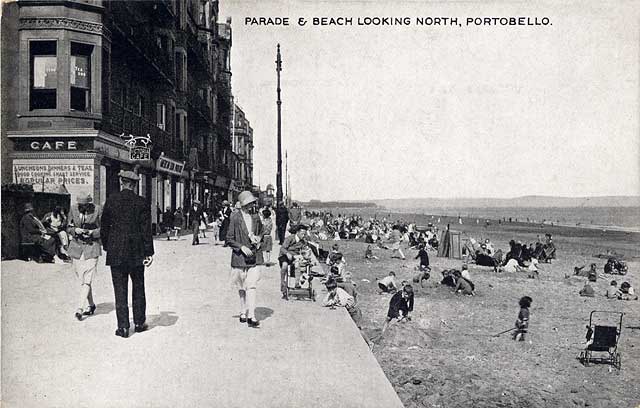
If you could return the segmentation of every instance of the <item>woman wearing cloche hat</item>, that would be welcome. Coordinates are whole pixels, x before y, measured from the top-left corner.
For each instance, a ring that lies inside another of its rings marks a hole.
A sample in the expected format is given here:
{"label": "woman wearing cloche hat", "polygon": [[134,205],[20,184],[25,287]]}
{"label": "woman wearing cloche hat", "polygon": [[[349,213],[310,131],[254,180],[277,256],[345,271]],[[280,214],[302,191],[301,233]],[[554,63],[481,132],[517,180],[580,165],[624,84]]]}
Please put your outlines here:
{"label": "woman wearing cloche hat", "polygon": [[238,198],[241,208],[230,216],[228,230],[226,234],[226,245],[232,248],[231,265],[231,280],[238,291],[240,302],[240,323],[247,323],[249,327],[258,327],[259,323],[255,316],[256,292],[259,275],[259,269],[263,263],[262,250],[260,246],[263,235],[263,227],[260,218],[256,212],[256,199],[250,191],[244,191],[239,194]]}

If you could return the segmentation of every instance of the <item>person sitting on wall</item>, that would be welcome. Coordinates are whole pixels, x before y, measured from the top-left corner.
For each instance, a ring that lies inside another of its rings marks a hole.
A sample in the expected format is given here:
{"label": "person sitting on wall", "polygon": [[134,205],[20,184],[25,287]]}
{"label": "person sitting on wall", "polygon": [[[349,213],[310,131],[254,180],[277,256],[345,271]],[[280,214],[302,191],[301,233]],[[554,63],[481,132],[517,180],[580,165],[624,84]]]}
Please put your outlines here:
{"label": "person sitting on wall", "polygon": [[71,260],[67,253],[67,249],[69,245],[69,237],[66,231],[67,223],[67,217],[64,210],[61,206],[55,206],[52,212],[46,213],[42,220],[42,223],[46,230],[47,234],[55,238],[58,255],[63,261],[70,262]]}
{"label": "person sitting on wall", "polygon": [[56,241],[51,235],[47,234],[46,229],[42,223],[33,213],[34,209],[32,203],[26,203],[24,206],[24,214],[21,219],[20,223],[21,243],[31,243],[35,245],[39,251],[38,258],[35,258],[37,262],[53,263],[56,257]]}

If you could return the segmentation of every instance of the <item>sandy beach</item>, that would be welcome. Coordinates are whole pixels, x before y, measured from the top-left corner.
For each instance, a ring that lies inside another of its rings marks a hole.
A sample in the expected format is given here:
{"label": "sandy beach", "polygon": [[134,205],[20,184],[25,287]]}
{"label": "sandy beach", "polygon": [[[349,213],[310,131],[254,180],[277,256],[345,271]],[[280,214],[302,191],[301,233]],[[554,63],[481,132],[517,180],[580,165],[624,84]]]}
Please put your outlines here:
{"label": "sandy beach", "polygon": [[[399,282],[413,279],[417,251],[405,248],[407,260],[391,259],[391,250],[375,249],[378,260],[364,260],[367,243],[354,241],[338,241],[360,293],[359,302],[365,318],[364,328],[371,337],[378,338],[374,354],[406,407],[574,407],[636,407],[640,401],[640,385],[636,382],[640,371],[640,330],[629,328],[640,326],[640,301],[606,300],[604,294],[611,280],[628,281],[637,289],[640,285],[640,234],[634,232],[573,227],[493,222],[487,226],[466,220],[459,226],[456,217],[442,217],[438,226],[442,231],[449,222],[452,229],[478,239],[490,238],[496,247],[507,251],[510,238],[533,243],[537,236],[551,233],[558,249],[557,258],[551,264],[541,264],[539,279],[530,279],[523,273],[494,273],[492,268],[469,265],[477,296],[471,297],[456,295],[447,287],[439,285],[441,270],[461,267],[463,260],[439,258],[430,251],[431,279],[422,287],[417,284],[415,307],[412,322],[393,324],[383,337],[379,337],[391,296],[378,294],[375,279],[395,270]],[[584,366],[576,359],[585,346],[585,327],[592,309],[625,312],[618,352],[622,354],[622,369],[618,371],[607,365]],[[497,337],[491,335],[513,327],[519,309],[518,300],[525,295],[532,297],[531,324],[526,342],[514,342],[508,333]],[[574,267],[596,262],[600,276],[593,285],[597,297],[587,298],[577,295],[587,278],[572,277]],[[630,268],[626,277],[604,275],[603,266],[606,260],[594,256],[609,251],[622,255]],[[421,226],[433,221],[430,215],[392,214],[384,212],[388,219],[403,219]],[[331,210],[335,213],[351,214],[350,210]],[[334,242],[325,240],[322,245],[327,249]],[[356,212],[366,216],[364,210]]]}

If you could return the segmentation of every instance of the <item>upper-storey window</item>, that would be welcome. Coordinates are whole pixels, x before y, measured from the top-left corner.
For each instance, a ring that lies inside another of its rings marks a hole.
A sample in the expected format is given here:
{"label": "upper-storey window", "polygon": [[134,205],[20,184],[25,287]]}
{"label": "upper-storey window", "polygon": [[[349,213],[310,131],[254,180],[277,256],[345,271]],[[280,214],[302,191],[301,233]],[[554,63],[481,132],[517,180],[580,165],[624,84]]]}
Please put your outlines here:
{"label": "upper-storey window", "polygon": [[30,110],[39,109],[57,109],[57,90],[58,86],[57,65],[57,45],[56,41],[30,41],[30,60],[31,82],[30,93],[29,97],[30,103]]}
{"label": "upper-storey window", "polygon": [[91,112],[91,57],[94,47],[90,45],[71,42],[70,77],[70,108],[73,110]]}

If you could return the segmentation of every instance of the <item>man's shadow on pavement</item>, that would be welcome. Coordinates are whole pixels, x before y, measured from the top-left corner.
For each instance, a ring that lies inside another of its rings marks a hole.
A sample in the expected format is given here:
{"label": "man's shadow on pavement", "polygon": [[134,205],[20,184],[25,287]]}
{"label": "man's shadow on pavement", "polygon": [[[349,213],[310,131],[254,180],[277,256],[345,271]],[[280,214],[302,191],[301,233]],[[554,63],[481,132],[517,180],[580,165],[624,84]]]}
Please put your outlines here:
{"label": "man's shadow on pavement", "polygon": [[160,314],[152,315],[147,315],[147,323],[150,330],[158,326],[164,327],[171,326],[175,325],[179,318],[179,316],[175,315],[175,312],[169,311],[161,311]]}
{"label": "man's shadow on pavement", "polygon": [[104,302],[106,303],[102,303],[96,304],[96,309],[94,313],[94,315],[96,315],[109,314],[115,310],[115,303],[113,302]]}

